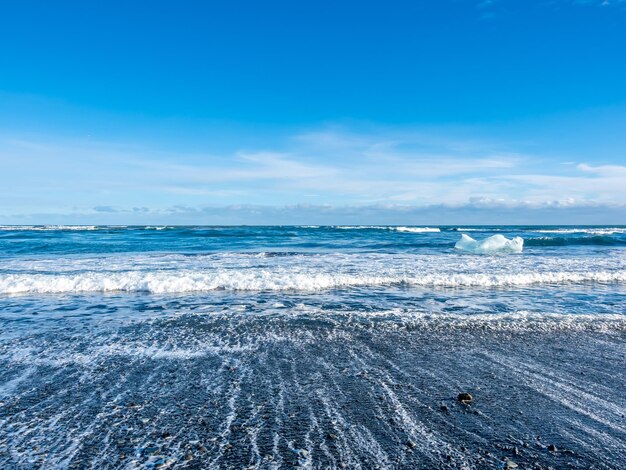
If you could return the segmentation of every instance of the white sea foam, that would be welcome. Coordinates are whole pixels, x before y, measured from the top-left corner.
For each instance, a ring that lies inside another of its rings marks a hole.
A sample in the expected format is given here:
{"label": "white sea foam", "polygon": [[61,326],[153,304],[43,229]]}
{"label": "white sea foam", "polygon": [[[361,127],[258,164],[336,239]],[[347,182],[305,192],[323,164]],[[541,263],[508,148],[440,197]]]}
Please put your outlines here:
{"label": "white sea foam", "polygon": [[393,226],[384,226],[366,225],[361,226],[335,226],[334,228],[338,229],[347,230],[384,230],[404,232],[419,233],[433,233],[440,232],[440,228],[422,227]]}
{"label": "white sea foam", "polygon": [[521,256],[462,256],[453,252],[441,254],[366,253],[290,254],[283,256],[271,256],[261,253],[240,253],[230,252],[195,255],[147,253],[42,258],[3,260],[0,266],[0,294],[87,292],[139,292],[168,293],[223,290],[232,291],[310,291],[368,286],[481,287],[508,287],[548,284],[577,283],[626,283],[626,257],[619,252],[607,257],[572,256],[565,258],[547,255]]}
{"label": "white sea foam", "polygon": [[433,233],[440,232],[440,228],[420,227],[395,227],[391,229],[394,229],[400,232],[421,233]]}
{"label": "white sea foam", "polygon": [[474,239],[463,233],[460,240],[455,244],[455,248],[460,251],[478,254],[493,254],[516,253],[522,253],[524,240],[520,237],[515,237],[512,239],[508,239],[501,234],[497,234],[480,241]]}
{"label": "white sea foam", "polygon": [[626,330],[626,316],[617,314],[571,314],[545,313],[525,311],[518,311],[495,314],[475,314],[471,315],[455,314],[438,315],[422,314],[414,315],[414,321],[422,323],[426,326],[434,327],[440,326],[446,329],[477,329],[497,331],[583,331],[588,330],[605,331]]}
{"label": "white sea foam", "polygon": [[536,233],[557,234],[579,234],[602,235],[626,234],[626,227],[616,227],[612,228],[608,227],[588,228],[565,228],[543,229],[535,229],[531,228],[521,229],[516,229],[513,227],[505,229],[501,228],[463,227],[458,227],[455,231],[464,232],[487,232],[520,231]]}
{"label": "white sea foam", "polygon": [[505,274],[472,273],[460,274],[434,273],[421,275],[357,274],[348,274],[321,272],[274,271],[261,269],[243,271],[220,271],[216,272],[186,271],[171,272],[163,271],[148,272],[136,271],[107,273],[97,272],[82,273],[77,275],[50,275],[40,274],[0,276],[0,294],[88,292],[123,292],[176,293],[224,290],[231,291],[309,291],[366,286],[402,285],[432,287],[498,287],[569,283],[605,283],[626,282],[626,270],[616,271],[602,271],[570,272],[564,271]]}
{"label": "white sea foam", "polygon": [[561,229],[547,229],[533,230],[534,232],[541,233],[568,234],[582,234],[603,235],[622,234],[626,234],[626,228],[563,228]]}
{"label": "white sea foam", "polygon": [[87,231],[96,230],[99,228],[97,226],[89,225],[48,225],[40,226],[18,225],[0,225],[0,231],[69,231],[73,230],[80,231]]}
{"label": "white sea foam", "polygon": [[610,313],[578,314],[570,314],[521,310],[497,313],[464,314],[450,313],[436,313],[420,311],[409,308],[396,308],[384,310],[376,310],[360,312],[334,312],[317,308],[296,307],[289,310],[288,314],[295,318],[303,316],[333,318],[340,326],[350,321],[360,325],[369,325],[364,320],[376,321],[377,329],[385,324],[393,328],[410,325],[422,329],[439,329],[443,330],[462,329],[473,329],[495,331],[579,331],[591,330],[608,332],[626,330],[626,315]]}

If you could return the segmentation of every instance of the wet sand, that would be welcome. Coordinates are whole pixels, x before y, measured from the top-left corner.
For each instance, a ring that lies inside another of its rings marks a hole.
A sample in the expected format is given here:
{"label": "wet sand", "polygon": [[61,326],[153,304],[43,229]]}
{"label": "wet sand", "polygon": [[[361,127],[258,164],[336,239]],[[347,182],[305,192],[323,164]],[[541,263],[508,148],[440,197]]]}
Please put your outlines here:
{"label": "wet sand", "polygon": [[[503,468],[509,460],[522,468],[621,468],[626,454],[626,334],[621,327],[596,331],[592,328],[556,330],[514,329],[426,327],[422,324],[278,317],[184,315],[93,332],[70,329],[23,336],[3,345],[0,364],[0,468],[144,468],[294,468]],[[474,398],[470,405],[457,402],[457,394],[468,391]]]}

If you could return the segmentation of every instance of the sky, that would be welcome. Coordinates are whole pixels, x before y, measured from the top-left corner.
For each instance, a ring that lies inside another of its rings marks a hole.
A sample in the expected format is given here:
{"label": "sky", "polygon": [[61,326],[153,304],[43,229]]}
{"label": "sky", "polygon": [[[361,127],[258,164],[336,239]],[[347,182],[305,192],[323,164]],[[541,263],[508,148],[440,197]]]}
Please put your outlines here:
{"label": "sky", "polygon": [[254,1],[24,1],[0,3],[0,224],[626,224],[626,0],[620,0]]}

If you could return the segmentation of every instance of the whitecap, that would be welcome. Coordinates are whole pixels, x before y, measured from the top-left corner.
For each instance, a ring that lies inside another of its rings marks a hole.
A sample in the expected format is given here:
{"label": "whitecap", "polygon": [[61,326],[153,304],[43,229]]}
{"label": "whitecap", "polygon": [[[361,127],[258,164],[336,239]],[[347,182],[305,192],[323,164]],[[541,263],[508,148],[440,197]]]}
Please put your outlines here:
{"label": "whitecap", "polygon": [[97,230],[99,227],[92,225],[46,225],[42,226],[26,225],[0,225],[0,231],[88,231]]}
{"label": "whitecap", "polygon": [[399,227],[395,227],[391,229],[393,229],[400,232],[421,233],[435,233],[440,232],[440,228],[422,227],[405,227],[401,226]]}
{"label": "whitecap", "polygon": [[396,226],[387,226],[365,225],[361,225],[359,226],[334,226],[335,229],[348,230],[384,230],[404,232],[419,233],[427,233],[431,232],[433,233],[440,232],[440,229],[435,227],[418,227]]}
{"label": "whitecap", "polygon": [[539,233],[568,234],[579,234],[602,235],[626,234],[626,228],[563,228],[559,229],[546,229],[534,230],[534,232]]}

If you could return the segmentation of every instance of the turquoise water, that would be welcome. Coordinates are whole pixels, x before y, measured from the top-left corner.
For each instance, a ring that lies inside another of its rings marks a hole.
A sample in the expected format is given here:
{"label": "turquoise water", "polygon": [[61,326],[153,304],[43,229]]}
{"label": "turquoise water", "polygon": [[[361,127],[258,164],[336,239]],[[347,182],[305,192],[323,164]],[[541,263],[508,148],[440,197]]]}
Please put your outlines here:
{"label": "turquoise water", "polygon": [[573,227],[543,226],[427,227],[365,226],[269,226],[265,227],[223,226],[0,226],[0,252],[3,258],[38,255],[52,255],[163,252],[167,253],[246,252],[276,251],[286,253],[370,252],[391,253],[449,253],[462,232],[478,238],[500,233],[509,237],[520,236],[525,239],[526,251],[532,254],[541,254],[541,246],[551,252],[560,247],[564,257],[581,251],[580,247],[589,247],[589,253],[601,253],[600,247],[626,247],[626,226],[587,226]]}
{"label": "turquoise water", "polygon": [[[20,299],[31,298],[37,309],[46,311],[63,297],[75,297],[78,311],[83,308],[83,297],[114,296],[118,305],[138,297],[149,300],[175,298],[182,304],[209,304],[230,294],[235,303],[241,296],[263,297],[269,305],[304,300],[311,308],[348,310],[354,313],[395,310],[406,315],[447,314],[496,314],[513,320],[545,314],[625,314],[622,296],[626,282],[626,227],[394,227],[390,226],[272,227],[169,227],[45,226],[11,227],[0,227],[0,304],[4,305],[3,317],[22,318],[28,304]],[[463,233],[480,241],[494,235],[524,238],[523,253],[471,254],[454,248]],[[447,321],[443,315],[436,321]]]}

